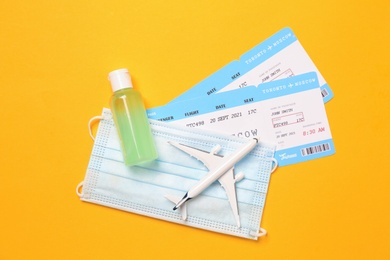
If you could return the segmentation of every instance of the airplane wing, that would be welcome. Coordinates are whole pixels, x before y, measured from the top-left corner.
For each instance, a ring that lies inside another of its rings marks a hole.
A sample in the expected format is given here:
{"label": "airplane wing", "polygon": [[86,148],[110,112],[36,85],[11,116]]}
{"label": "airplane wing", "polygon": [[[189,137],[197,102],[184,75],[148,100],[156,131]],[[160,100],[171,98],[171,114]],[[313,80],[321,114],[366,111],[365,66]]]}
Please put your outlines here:
{"label": "airplane wing", "polygon": [[168,141],[168,143],[185,152],[191,156],[202,162],[209,170],[213,169],[214,167],[218,165],[219,161],[223,158],[223,156],[215,154],[202,150],[189,146],[172,141]]}
{"label": "airplane wing", "polygon": [[[240,227],[240,222],[238,210],[235,183],[243,178],[243,174],[238,174],[235,179],[234,172],[234,167],[233,167],[218,179],[218,180],[221,185],[225,190],[238,227]],[[170,144],[183,151],[200,161],[210,170],[211,170],[218,166],[220,161],[224,156],[218,155],[214,152],[209,152],[178,143],[177,142],[169,141]],[[170,198],[170,200],[174,202],[174,199]],[[184,212],[184,208],[182,214],[187,214]],[[214,151],[218,150],[214,147]],[[187,217],[183,215],[183,219]]]}
{"label": "airplane wing", "polygon": [[234,177],[234,168],[231,168],[231,169],[221,176],[218,180],[223,188],[224,188],[226,193],[232,210],[238,227],[240,227],[240,222],[238,210],[236,193],[235,184],[236,181]]}

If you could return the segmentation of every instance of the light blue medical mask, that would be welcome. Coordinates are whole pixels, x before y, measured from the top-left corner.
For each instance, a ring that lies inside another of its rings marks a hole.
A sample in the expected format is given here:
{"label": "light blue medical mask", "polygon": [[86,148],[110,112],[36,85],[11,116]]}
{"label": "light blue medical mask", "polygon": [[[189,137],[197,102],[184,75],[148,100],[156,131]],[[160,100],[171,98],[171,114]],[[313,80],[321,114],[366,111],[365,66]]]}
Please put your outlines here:
{"label": "light blue medical mask", "polygon": [[[152,130],[159,156],[157,160],[143,165],[128,167],[123,163],[118,136],[109,109],[104,109],[101,118],[84,181],[76,188],[81,200],[147,216],[199,228],[256,240],[260,236],[265,235],[266,231],[260,227],[273,161],[275,146],[261,142],[243,159],[235,165],[235,173],[242,172],[245,176],[240,182],[236,183],[236,190],[241,228],[237,225],[224,189],[216,182],[209,187],[198,196],[187,203],[187,217],[184,221],[180,210],[173,211],[174,204],[164,196],[174,196],[181,197],[208,172],[207,168],[199,161],[171,145],[167,141],[174,141],[206,151],[211,151],[214,146],[221,145],[220,155],[228,155],[248,141],[245,139],[192,128],[185,128],[177,126],[173,123],[167,123],[150,120]],[[78,190],[83,186],[81,194]]]}

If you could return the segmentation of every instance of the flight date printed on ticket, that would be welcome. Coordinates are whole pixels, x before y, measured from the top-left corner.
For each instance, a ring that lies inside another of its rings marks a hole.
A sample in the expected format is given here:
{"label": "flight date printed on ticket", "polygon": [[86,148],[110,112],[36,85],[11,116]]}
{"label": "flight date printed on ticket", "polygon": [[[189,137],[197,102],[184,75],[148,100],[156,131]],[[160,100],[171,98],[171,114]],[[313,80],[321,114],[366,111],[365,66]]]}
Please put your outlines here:
{"label": "flight date printed on ticket", "polygon": [[319,84],[316,72],[312,72],[288,78],[265,83],[255,87],[249,87],[176,103],[171,103],[165,106],[147,110],[149,118],[167,122],[174,122],[183,126],[201,128],[247,138],[257,137],[262,141],[276,143],[277,145],[275,156],[280,166],[292,164],[326,156],[333,154],[335,150]]}
{"label": "flight date printed on ticket", "polygon": [[325,109],[321,103],[321,90],[318,88],[311,89],[282,96],[272,100],[266,100],[262,102],[262,110],[266,113],[265,118],[267,118],[265,123],[264,136],[276,142],[277,146],[276,158],[281,165],[295,163],[325,156],[330,155],[334,153],[334,146],[326,114]]}

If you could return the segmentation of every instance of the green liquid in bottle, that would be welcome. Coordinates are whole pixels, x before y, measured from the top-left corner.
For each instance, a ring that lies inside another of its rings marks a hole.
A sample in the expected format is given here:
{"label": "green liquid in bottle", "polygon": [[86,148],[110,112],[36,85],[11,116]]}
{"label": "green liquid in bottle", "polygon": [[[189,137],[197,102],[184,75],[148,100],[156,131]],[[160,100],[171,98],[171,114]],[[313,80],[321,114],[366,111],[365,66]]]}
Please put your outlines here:
{"label": "green liquid in bottle", "polygon": [[[115,81],[111,80],[114,92],[111,98],[111,108],[114,120],[121,143],[121,147],[125,164],[131,166],[154,160],[158,157],[154,142],[153,136],[151,132],[150,126],[142,99],[141,95],[135,90],[128,86],[124,87],[122,86],[114,88]],[[122,72],[125,70],[118,70],[111,73]]]}

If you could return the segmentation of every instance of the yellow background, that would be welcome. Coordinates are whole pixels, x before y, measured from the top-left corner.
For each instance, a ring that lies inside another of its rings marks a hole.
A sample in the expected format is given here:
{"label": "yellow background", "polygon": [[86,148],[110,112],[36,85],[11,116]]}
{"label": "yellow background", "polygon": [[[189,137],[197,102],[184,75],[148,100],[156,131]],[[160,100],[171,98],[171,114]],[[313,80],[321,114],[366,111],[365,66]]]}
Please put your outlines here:
{"label": "yellow background", "polygon": [[[134,1],[130,0],[90,1],[23,1],[3,1],[0,5],[0,102],[1,106],[0,151],[0,259],[280,259],[390,259],[389,131],[390,6],[388,0],[308,1],[299,0],[291,1]],[[107,76],[109,71],[126,66],[131,72],[135,87],[143,94],[147,108],[163,105],[284,27],[292,29],[335,93],[335,98],[325,105],[337,152],[333,156],[278,169],[272,176],[262,223],[269,233],[266,237],[253,241],[200,230],[81,202],[75,192],[76,186],[84,177],[93,143],[88,135],[87,122],[93,116],[100,114],[103,106],[107,107],[111,92]]]}

